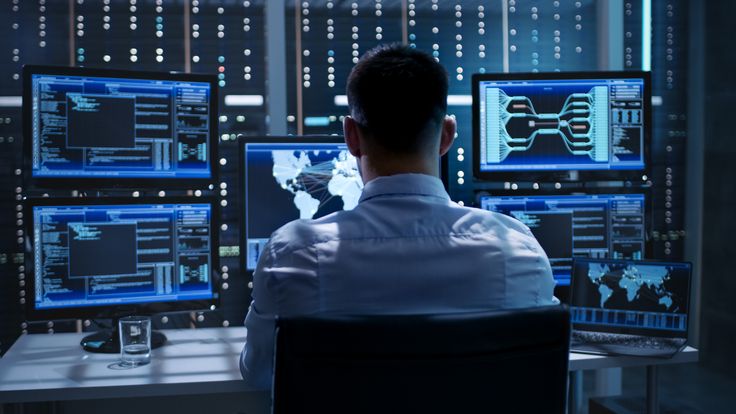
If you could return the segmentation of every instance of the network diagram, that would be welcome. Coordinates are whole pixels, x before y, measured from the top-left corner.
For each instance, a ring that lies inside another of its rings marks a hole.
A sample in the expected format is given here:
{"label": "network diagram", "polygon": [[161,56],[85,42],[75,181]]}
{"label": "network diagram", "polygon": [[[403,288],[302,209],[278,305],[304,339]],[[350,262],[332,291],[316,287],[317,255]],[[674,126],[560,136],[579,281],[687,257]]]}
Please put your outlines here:
{"label": "network diagram", "polygon": [[490,163],[500,163],[507,159],[512,153],[529,151],[538,139],[559,137],[569,153],[574,156],[586,156],[595,162],[609,162],[609,94],[607,86],[594,86],[588,92],[568,94],[559,113],[541,113],[537,111],[531,99],[526,96],[509,96],[501,88],[489,88],[485,91],[487,118],[486,161]]}
{"label": "network diagram", "polygon": [[262,142],[247,142],[243,145],[245,214],[244,241],[244,265],[247,270],[254,270],[261,255],[273,231],[293,220],[319,218],[339,210],[351,210],[357,206],[362,193],[363,185],[356,158],[351,155],[340,137],[310,137],[311,143],[296,143],[291,135],[277,142],[271,137]]}
{"label": "network diagram", "polygon": [[[307,151],[299,151],[297,156],[293,150],[273,150],[272,154],[273,162],[273,176],[282,188],[294,194],[294,204],[300,212],[300,219],[312,219],[317,211],[331,199],[337,197],[342,199],[344,210],[352,210],[357,204],[362,190],[363,184],[358,172],[357,161],[344,150],[340,151],[337,156],[331,159],[322,160],[312,159]],[[312,152],[313,156],[318,156],[319,152]]]}

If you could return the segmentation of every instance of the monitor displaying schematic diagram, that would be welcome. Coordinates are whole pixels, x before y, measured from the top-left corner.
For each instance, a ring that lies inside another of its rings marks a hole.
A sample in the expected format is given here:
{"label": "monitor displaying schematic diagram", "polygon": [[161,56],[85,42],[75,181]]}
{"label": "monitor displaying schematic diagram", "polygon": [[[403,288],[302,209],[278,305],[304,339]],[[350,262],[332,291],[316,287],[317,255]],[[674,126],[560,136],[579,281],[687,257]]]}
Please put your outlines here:
{"label": "monitor displaying schematic diagram", "polygon": [[129,307],[174,310],[195,310],[206,308],[217,296],[212,278],[218,235],[214,222],[213,202],[175,200],[177,201],[102,199],[93,200],[75,199],[46,199],[30,202],[28,209],[32,223],[29,230],[28,258],[33,277],[30,313],[37,315],[45,313],[73,317],[93,316],[102,309]]}
{"label": "monitor displaying schematic diagram", "polygon": [[338,136],[244,137],[240,138],[241,156],[241,178],[243,185],[243,214],[241,232],[241,253],[242,264],[247,271],[253,271],[264,248],[272,233],[288,222],[299,219],[316,219],[337,211],[350,210],[356,207],[362,194],[363,184],[358,168],[357,161],[350,153],[342,137]]}
{"label": "monitor displaying schematic diagram", "polygon": [[565,172],[576,171],[593,178],[609,179],[642,177],[648,165],[651,96],[648,72],[592,72],[584,73],[483,74],[473,76],[474,152],[474,171],[479,178],[505,178],[520,179],[527,172],[536,179],[564,177]]}
{"label": "monitor displaying schematic diagram", "polygon": [[24,66],[24,109],[26,125],[26,161],[31,179],[49,184],[70,183],[81,186],[102,182],[119,185],[126,180],[136,185],[173,183],[177,181],[211,180],[215,172],[214,163],[217,140],[217,102],[214,76],[202,75],[34,66]]}
{"label": "monitor displaying schematic diagram", "polygon": [[646,257],[647,235],[647,207],[645,194],[596,194],[592,195],[505,196],[481,196],[480,201],[481,208],[512,216],[528,226],[548,256],[552,267],[553,274],[559,285],[569,285],[573,257],[628,259],[640,260]]}

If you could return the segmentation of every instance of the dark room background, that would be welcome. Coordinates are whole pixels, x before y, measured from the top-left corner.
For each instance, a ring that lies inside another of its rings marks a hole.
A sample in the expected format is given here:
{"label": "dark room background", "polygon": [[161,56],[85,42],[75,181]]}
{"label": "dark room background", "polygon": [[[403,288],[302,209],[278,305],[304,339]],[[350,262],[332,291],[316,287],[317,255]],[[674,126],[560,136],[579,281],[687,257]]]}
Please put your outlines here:
{"label": "dark room background", "polygon": [[[705,362],[730,373],[736,372],[736,359],[726,356],[735,346],[736,281],[730,260],[734,248],[728,237],[736,232],[733,157],[736,150],[729,113],[734,100],[734,55],[729,48],[732,15],[736,8],[732,2],[689,2],[685,0],[506,0],[478,1],[414,0],[278,0],[0,0],[0,299],[0,352],[4,352],[19,334],[97,329],[94,321],[54,320],[28,323],[24,314],[26,277],[22,253],[25,224],[22,209],[23,188],[21,75],[23,63],[157,71],[178,71],[217,74],[219,85],[219,142],[221,182],[217,190],[222,207],[220,241],[222,305],[217,311],[159,316],[153,322],[161,328],[241,325],[250,299],[249,274],[240,271],[239,258],[241,208],[236,135],[341,133],[345,79],[358,56],[376,44],[401,41],[434,54],[450,73],[451,112],[458,118],[459,134],[448,159],[448,187],[453,200],[473,205],[477,192],[503,188],[504,183],[480,182],[472,178],[470,79],[472,73],[619,70],[652,70],[653,108],[651,222],[652,259],[694,260],[698,271],[695,281],[695,309],[701,308],[702,325],[695,327],[695,343],[701,337]],[[704,49],[690,49],[692,45],[705,44]]]}

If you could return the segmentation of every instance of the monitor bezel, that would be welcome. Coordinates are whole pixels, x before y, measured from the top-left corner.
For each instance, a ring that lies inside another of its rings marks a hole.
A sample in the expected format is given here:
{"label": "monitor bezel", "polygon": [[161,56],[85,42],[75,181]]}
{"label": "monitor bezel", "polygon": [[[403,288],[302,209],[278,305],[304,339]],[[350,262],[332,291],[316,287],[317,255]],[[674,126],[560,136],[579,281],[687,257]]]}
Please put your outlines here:
{"label": "monitor bezel", "polygon": [[240,134],[238,138],[239,167],[238,174],[240,182],[239,187],[241,191],[241,204],[239,214],[240,218],[239,257],[239,263],[241,267],[241,273],[252,276],[254,270],[247,270],[247,204],[246,200],[247,194],[246,190],[247,186],[246,173],[246,152],[245,148],[247,144],[277,144],[281,143],[296,144],[313,144],[317,143],[336,144],[346,144],[343,135],[323,135],[319,134],[311,135],[286,135],[270,136],[266,135],[250,136]]}
{"label": "monitor bezel", "polygon": [[[653,223],[654,219],[653,214],[652,191],[652,187],[596,187],[584,189],[587,191],[550,191],[540,190],[533,192],[521,190],[508,190],[488,192],[485,191],[477,192],[475,196],[478,208],[481,208],[481,197],[487,196],[494,197],[553,197],[611,195],[616,196],[635,195],[640,194],[644,196],[644,215],[645,219],[644,228],[644,254],[645,258],[653,256],[653,249],[654,245],[652,237]],[[568,285],[556,285],[556,294],[559,293],[565,299],[569,298],[572,285],[572,266],[571,268],[571,283]],[[573,256],[573,262],[577,258]]]}
{"label": "monitor bezel", "polygon": [[[473,135],[472,139],[473,159],[473,172],[474,178],[485,181],[532,182],[565,182],[588,181],[625,181],[634,183],[646,182],[650,175],[651,167],[652,106],[651,101],[651,73],[647,71],[591,71],[587,72],[485,73],[481,74],[477,73],[472,75],[472,113]],[[548,170],[488,171],[480,171],[480,104],[479,99],[480,83],[485,81],[554,80],[585,79],[644,79],[643,98],[644,125],[643,132],[643,144],[644,168],[628,170],[576,170],[572,169]]]}
{"label": "monitor bezel", "polygon": [[[685,333],[679,331],[632,327],[616,327],[605,325],[588,324],[576,322],[572,322],[572,329],[581,331],[611,333],[617,334],[640,335],[667,338],[678,338],[689,339],[690,325],[693,312],[691,310],[692,278],[692,263],[688,261],[676,261],[660,259],[633,260],[625,259],[608,259],[578,258],[573,260],[573,276],[575,272],[575,266],[580,263],[600,262],[617,263],[623,264],[625,263],[647,265],[658,265],[665,266],[669,264],[678,266],[683,265],[689,267],[688,290],[686,297],[687,309],[687,323]],[[574,286],[571,282],[570,289],[570,307],[574,308]]]}
{"label": "monitor bezel", "polygon": [[[25,182],[32,188],[57,188],[70,189],[107,188],[126,189],[149,188],[202,188],[218,181],[219,172],[217,163],[219,138],[218,131],[218,121],[219,101],[216,75],[175,72],[160,72],[61,66],[41,65],[23,65],[23,85],[22,112],[24,132],[23,137],[23,167]],[[33,175],[32,152],[32,92],[31,81],[33,75],[123,78],[208,83],[210,87],[210,125],[209,160],[210,176],[201,178],[179,177],[130,177],[108,176],[79,176],[39,177]]]}
{"label": "monitor bezel", "polygon": [[[115,197],[103,198],[69,197],[57,198],[43,197],[24,200],[25,227],[24,248],[24,259],[27,278],[26,315],[27,320],[72,319],[105,319],[127,314],[149,315],[168,312],[211,310],[220,307],[221,292],[220,277],[218,272],[220,260],[219,253],[219,204],[214,197],[137,197],[133,198]],[[35,299],[36,275],[33,239],[35,222],[33,211],[33,207],[60,206],[68,206],[77,207],[99,205],[145,205],[148,204],[209,204],[211,213],[210,222],[211,228],[212,260],[210,277],[212,281],[212,299],[206,299],[137,303],[139,304],[97,305],[48,309],[35,309]]]}

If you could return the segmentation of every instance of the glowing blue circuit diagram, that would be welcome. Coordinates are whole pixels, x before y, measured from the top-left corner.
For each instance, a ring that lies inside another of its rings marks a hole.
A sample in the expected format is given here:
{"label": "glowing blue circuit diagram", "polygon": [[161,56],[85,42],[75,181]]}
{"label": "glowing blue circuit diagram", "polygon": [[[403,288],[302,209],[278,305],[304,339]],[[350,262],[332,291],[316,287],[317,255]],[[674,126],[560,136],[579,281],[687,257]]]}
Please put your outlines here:
{"label": "glowing blue circuit diagram", "polygon": [[594,86],[586,93],[572,93],[566,99],[560,113],[538,113],[529,97],[523,96],[509,96],[499,88],[490,88],[486,89],[487,131],[486,161],[498,163],[505,160],[512,152],[529,150],[537,139],[559,137],[571,155],[584,155],[596,162],[607,162],[609,158],[609,109],[608,88],[604,86]]}
{"label": "glowing blue circuit diagram", "polygon": [[639,170],[645,168],[645,124],[647,117],[645,102],[644,80],[640,78],[584,79],[567,78],[553,79],[495,79],[493,74],[487,79],[481,79],[477,85],[476,128],[478,172],[560,171],[577,170]]}

